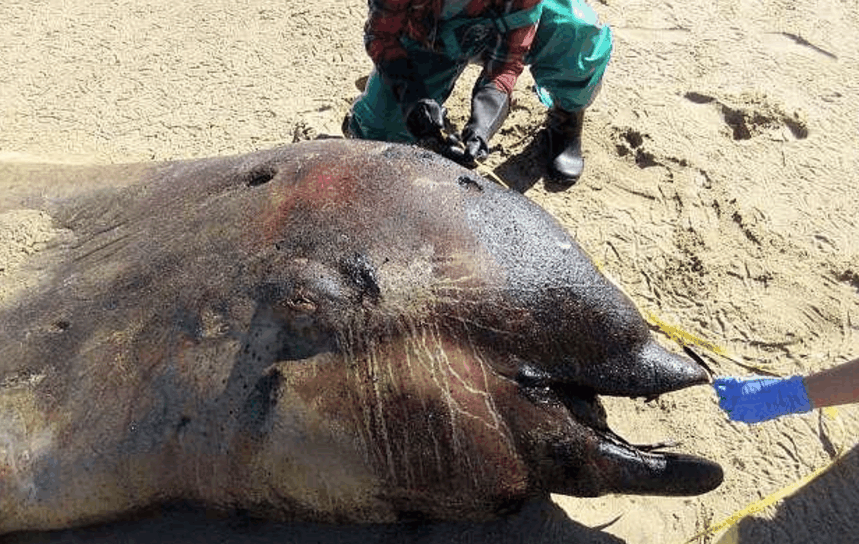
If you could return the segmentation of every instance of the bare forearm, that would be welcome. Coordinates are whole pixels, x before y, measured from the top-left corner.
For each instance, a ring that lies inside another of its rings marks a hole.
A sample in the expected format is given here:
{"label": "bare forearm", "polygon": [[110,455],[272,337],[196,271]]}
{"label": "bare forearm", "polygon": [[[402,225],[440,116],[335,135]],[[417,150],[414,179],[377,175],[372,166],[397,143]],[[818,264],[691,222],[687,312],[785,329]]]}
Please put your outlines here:
{"label": "bare forearm", "polygon": [[809,399],[814,407],[818,408],[856,402],[859,402],[859,358],[805,377],[804,382]]}

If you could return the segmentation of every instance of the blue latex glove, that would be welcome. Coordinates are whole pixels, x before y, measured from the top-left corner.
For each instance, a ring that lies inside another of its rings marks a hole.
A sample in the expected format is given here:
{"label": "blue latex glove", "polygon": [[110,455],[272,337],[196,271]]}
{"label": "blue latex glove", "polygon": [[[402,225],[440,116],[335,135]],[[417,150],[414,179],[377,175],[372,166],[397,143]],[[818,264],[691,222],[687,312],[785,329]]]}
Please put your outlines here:
{"label": "blue latex glove", "polygon": [[749,423],[757,423],[789,414],[807,412],[813,409],[801,376],[795,376],[788,378],[770,378],[758,376],[752,376],[747,378],[719,377],[714,380],[714,387],[719,398],[719,406],[728,413],[731,420]]}

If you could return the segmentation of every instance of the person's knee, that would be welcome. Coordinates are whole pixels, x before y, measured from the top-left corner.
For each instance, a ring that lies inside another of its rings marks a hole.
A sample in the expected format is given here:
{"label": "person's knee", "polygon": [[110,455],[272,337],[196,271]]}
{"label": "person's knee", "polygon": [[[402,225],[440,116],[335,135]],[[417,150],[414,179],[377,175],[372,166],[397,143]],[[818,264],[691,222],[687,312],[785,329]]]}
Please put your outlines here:
{"label": "person's knee", "polygon": [[586,79],[588,75],[603,68],[608,62],[613,49],[613,36],[609,26],[601,24],[595,12],[589,6],[577,1],[545,0],[543,16],[539,24],[532,50],[526,58],[526,63],[531,65],[532,70],[552,72],[557,69],[569,72],[576,71],[582,73],[580,79]]}
{"label": "person's knee", "polygon": [[609,61],[613,50],[613,35],[610,27],[606,25],[600,25],[592,27],[593,31],[591,36],[586,42],[592,46],[592,57],[595,64],[600,65],[604,68]]}
{"label": "person's knee", "polygon": [[354,113],[352,109],[350,109],[345,116],[341,128],[344,137],[352,139],[368,139],[364,133],[360,123],[356,121]]}
{"label": "person's knee", "polygon": [[348,132],[347,136],[360,139],[376,140],[398,142],[408,142],[412,140],[406,128],[399,105],[389,90],[385,88],[377,73],[372,73],[363,92],[354,102],[343,124],[344,134]]}
{"label": "person's knee", "polygon": [[389,112],[388,116],[380,115],[379,111],[367,106],[359,98],[344,119],[343,127],[344,135],[358,139],[411,143],[414,139],[407,130],[399,112]]}

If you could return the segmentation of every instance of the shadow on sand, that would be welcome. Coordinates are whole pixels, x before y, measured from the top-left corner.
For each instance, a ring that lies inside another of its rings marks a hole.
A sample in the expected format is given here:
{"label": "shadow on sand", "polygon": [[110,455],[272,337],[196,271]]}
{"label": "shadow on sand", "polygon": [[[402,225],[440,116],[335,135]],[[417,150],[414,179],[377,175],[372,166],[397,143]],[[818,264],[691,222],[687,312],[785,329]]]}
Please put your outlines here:
{"label": "shadow on sand", "polygon": [[357,525],[339,526],[319,524],[287,524],[251,520],[241,516],[215,517],[187,506],[165,509],[141,519],[106,524],[71,530],[15,534],[0,538],[3,543],[13,544],[115,544],[180,544],[392,544],[399,543],[422,544],[480,544],[526,543],[531,544],[625,544],[623,540],[573,521],[554,503],[547,500],[529,503],[518,513],[496,521],[481,523],[411,523],[380,525]]}
{"label": "shadow on sand", "polygon": [[830,544],[854,544],[859,542],[859,445],[855,447],[826,471],[795,494],[783,501],[771,520],[755,517],[747,517],[738,523],[738,544],[783,544],[816,542]]}
{"label": "shadow on sand", "polygon": [[511,156],[493,170],[514,191],[524,194],[535,186],[539,181],[543,179],[545,190],[550,193],[567,191],[575,185],[560,184],[554,181],[549,175],[547,154],[548,138],[546,129],[535,130],[531,137],[530,142],[523,151]]}
{"label": "shadow on sand", "polygon": [[522,152],[512,155],[493,170],[511,189],[523,194],[532,188],[539,180],[547,178],[546,157],[546,135],[544,129],[529,135],[530,142]]}

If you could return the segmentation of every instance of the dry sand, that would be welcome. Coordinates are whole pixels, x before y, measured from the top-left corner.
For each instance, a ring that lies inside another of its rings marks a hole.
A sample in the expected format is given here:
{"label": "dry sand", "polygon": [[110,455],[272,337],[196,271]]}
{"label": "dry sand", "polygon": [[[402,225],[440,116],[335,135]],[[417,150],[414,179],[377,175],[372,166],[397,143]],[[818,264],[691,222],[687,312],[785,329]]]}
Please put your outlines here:
{"label": "dry sand", "polygon": [[[593,5],[615,32],[615,50],[602,93],[588,113],[585,132],[586,176],[575,188],[557,193],[544,188],[540,128],[545,113],[530,91],[528,74],[519,81],[516,106],[497,138],[487,166],[556,215],[647,315],[709,342],[728,356],[701,348],[718,374],[745,375],[757,370],[783,375],[815,371],[859,355],[859,94],[859,7],[854,0],[671,1],[609,0]],[[0,7],[0,192],[9,202],[19,189],[14,174],[23,162],[118,163],[231,154],[271,147],[320,134],[338,134],[342,117],[357,92],[355,82],[371,68],[360,39],[367,5],[360,0],[322,0],[311,3],[281,0],[5,0]],[[789,497],[741,519],[727,535],[717,530],[693,542],[859,542],[859,449],[855,449],[859,410],[848,406],[826,416],[818,412],[752,426],[729,423],[708,387],[663,396],[651,405],[622,398],[608,403],[610,424],[633,443],[677,439],[681,448],[722,462],[727,475],[720,489],[697,498],[608,497],[584,500],[555,497],[573,519],[631,544],[686,542],[721,521],[835,461],[835,466]],[[15,264],[56,234],[45,217],[31,210],[10,210],[0,201],[0,291],[26,287],[14,273]],[[474,70],[469,70],[448,106],[461,126]]]}

